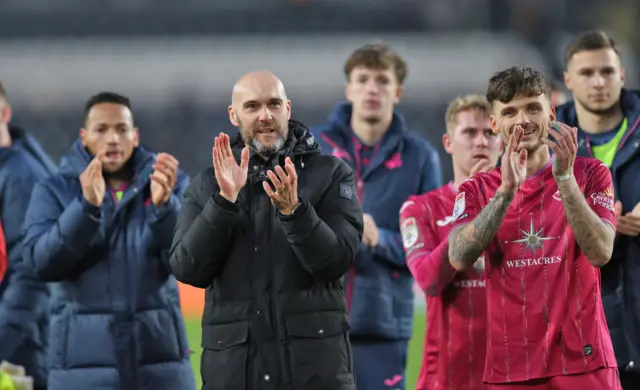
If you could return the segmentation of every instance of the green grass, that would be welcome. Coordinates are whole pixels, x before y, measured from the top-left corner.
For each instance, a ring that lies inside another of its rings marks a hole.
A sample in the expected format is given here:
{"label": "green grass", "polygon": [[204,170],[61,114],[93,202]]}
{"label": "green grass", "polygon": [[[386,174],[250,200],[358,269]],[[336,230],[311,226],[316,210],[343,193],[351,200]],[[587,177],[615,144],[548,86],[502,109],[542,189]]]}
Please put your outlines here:
{"label": "green grass", "polygon": [[[421,363],[423,346],[425,323],[425,318],[424,311],[417,309],[414,318],[414,335],[411,341],[409,349],[409,360],[406,374],[407,378],[406,390],[411,390],[416,388],[416,381],[418,376]],[[201,350],[200,346],[201,340],[201,328],[199,319],[186,320],[187,333],[191,349],[194,351],[191,360],[194,371],[196,373],[197,389],[201,389],[201,380],[199,372]]]}

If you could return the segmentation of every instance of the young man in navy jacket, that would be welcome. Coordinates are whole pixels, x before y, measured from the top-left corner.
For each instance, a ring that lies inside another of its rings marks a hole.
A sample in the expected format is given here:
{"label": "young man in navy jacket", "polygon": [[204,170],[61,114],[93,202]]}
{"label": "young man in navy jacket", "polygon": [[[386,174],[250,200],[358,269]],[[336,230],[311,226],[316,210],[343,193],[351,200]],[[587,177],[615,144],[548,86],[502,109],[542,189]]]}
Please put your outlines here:
{"label": "young man in navy jacket", "polygon": [[437,152],[426,140],[409,131],[402,116],[395,108],[401,97],[407,72],[406,62],[396,52],[386,45],[366,45],[353,52],[346,62],[344,70],[347,81],[345,94],[348,102],[339,104],[330,115],[328,123],[312,130],[324,153],[342,158],[351,165],[356,177],[357,194],[363,206],[365,226],[363,238],[355,265],[345,276],[345,287],[348,307],[350,312],[351,334],[357,383],[360,390],[403,389],[408,342],[412,335],[413,303],[413,279],[406,264],[399,224],[399,209],[408,196],[421,194],[439,187],[442,183],[440,161]]}
{"label": "young man in navy jacket", "polygon": [[34,188],[25,219],[23,250],[24,263],[40,279],[51,283],[48,368],[48,390],[121,389],[160,390],[195,390],[195,381],[189,358],[189,347],[179,304],[178,287],[169,265],[169,250],[177,217],[189,179],[179,168],[179,162],[167,153],[155,153],[140,145],[138,129],[135,124],[129,99],[116,93],[104,92],[91,97],[85,105],[85,122],[78,139],[61,161],[59,172],[38,183]]}
{"label": "young man in navy jacket", "polygon": [[573,95],[573,100],[557,108],[557,120],[578,128],[578,155],[597,158],[611,169],[614,188],[615,203],[611,205],[616,211],[617,234],[612,259],[601,271],[604,310],[610,331],[620,373],[623,389],[640,389],[640,273],[640,264],[637,257],[640,252],[640,182],[640,98],[637,91],[632,91],[624,88],[624,70],[621,66],[620,50],[617,44],[602,31],[591,31],[576,37],[566,48],[564,82]]}

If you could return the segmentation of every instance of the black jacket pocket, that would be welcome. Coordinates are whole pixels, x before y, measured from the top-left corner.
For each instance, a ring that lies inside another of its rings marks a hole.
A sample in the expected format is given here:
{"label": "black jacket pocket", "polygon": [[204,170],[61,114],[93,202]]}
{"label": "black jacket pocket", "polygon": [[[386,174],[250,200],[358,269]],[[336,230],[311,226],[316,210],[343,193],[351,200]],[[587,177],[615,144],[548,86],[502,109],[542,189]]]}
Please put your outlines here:
{"label": "black jacket pocket", "polygon": [[201,359],[201,367],[203,388],[210,390],[246,390],[249,328],[249,321],[241,321],[230,323],[207,325],[203,325],[202,341],[203,353]]}
{"label": "black jacket pocket", "polygon": [[348,390],[355,389],[355,384],[352,366],[351,348],[347,333],[349,325],[345,314],[340,312],[318,312],[287,315],[286,320],[291,369],[296,389],[303,390]]}

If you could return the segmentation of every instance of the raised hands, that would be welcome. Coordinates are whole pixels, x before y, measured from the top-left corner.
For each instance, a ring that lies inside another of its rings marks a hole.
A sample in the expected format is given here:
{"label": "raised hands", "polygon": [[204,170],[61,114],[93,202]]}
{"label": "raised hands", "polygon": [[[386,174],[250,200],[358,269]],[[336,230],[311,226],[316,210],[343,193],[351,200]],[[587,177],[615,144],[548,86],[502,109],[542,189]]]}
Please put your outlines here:
{"label": "raised hands", "polygon": [[573,175],[573,170],[578,148],[577,135],[577,129],[560,122],[552,122],[548,131],[550,135],[556,139],[557,143],[545,138],[543,141],[554,153],[553,168],[553,174],[556,180],[565,180]]}
{"label": "raised hands", "polygon": [[278,166],[274,167],[275,173],[270,170],[266,173],[275,189],[274,191],[266,180],[263,184],[264,190],[271,199],[272,203],[282,214],[287,215],[291,214],[299,204],[297,189],[298,179],[294,164],[288,156],[285,160],[285,170]]}
{"label": "raised hands", "polygon": [[248,170],[249,156],[249,150],[246,146],[242,151],[240,164],[238,164],[232,152],[228,134],[221,133],[216,137],[212,153],[215,176],[220,189],[220,195],[234,203],[237,199],[238,194],[246,183]]}
{"label": "raised hands", "polygon": [[517,149],[520,142],[524,134],[524,130],[521,126],[517,125],[513,131],[505,148],[505,151],[501,159],[501,171],[502,181],[501,186],[503,190],[514,192],[517,190],[524,181],[526,177],[526,172],[527,150],[523,149],[519,151]]}
{"label": "raised hands", "polygon": [[106,190],[106,183],[102,173],[103,164],[102,161],[107,151],[102,150],[94,157],[82,173],[79,178],[84,198],[91,204],[98,207],[103,203]]}
{"label": "raised hands", "polygon": [[161,206],[169,200],[177,180],[179,161],[169,154],[165,153],[159,153],[156,158],[156,162],[153,166],[154,171],[152,173],[150,178],[151,182],[150,186],[152,203],[156,206]]}

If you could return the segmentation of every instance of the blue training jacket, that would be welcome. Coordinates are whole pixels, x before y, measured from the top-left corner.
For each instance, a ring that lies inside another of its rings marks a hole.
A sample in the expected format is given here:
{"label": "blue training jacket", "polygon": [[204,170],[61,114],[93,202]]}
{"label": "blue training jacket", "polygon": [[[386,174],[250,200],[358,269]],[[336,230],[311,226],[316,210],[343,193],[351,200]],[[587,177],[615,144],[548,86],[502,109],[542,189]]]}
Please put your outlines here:
{"label": "blue training jacket", "polygon": [[78,139],[61,163],[60,173],[40,182],[34,190],[25,221],[24,259],[39,278],[52,283],[48,362],[50,366],[47,390],[125,389],[156,390],[195,389],[194,376],[189,360],[189,349],[178,299],[177,281],[169,274],[168,253],[183,194],[188,184],[188,178],[181,173],[171,199],[160,210],[150,203],[150,175],[155,154],[139,146],[131,158],[136,176],[118,204],[108,190],[101,208],[89,204],[82,195],[79,177],[92,158]]}
{"label": "blue training jacket", "polygon": [[364,213],[372,216],[380,232],[379,245],[371,249],[362,244],[354,266],[345,277],[345,287],[352,329],[350,333],[354,337],[394,340],[410,339],[412,335],[413,306],[414,302],[413,279],[406,264],[399,224],[399,209],[409,196],[425,193],[439,187],[442,182],[441,164],[438,154],[428,141],[409,131],[401,114],[395,111],[390,128],[378,146],[370,164],[362,166],[359,152],[360,144],[350,127],[352,108],[350,104],[344,103],[337,106],[330,115],[328,124],[311,129],[324,153],[343,158],[352,168],[356,176],[358,195],[363,206]]}
{"label": "blue training jacket", "polygon": [[[640,373],[640,237],[619,236],[616,241],[612,258],[608,264],[601,268],[603,303],[608,326],[610,331],[618,365],[621,371],[628,370]],[[622,202],[624,214],[632,210],[640,201],[640,107],[640,92],[623,89],[621,95],[621,105],[628,122],[628,128],[621,141],[611,168],[615,199]],[[574,102],[572,101],[556,108],[557,120],[573,127],[579,127]],[[579,132],[578,156],[594,157],[587,134]]]}
{"label": "blue training jacket", "polygon": [[47,377],[46,353],[47,341],[46,337],[48,318],[48,289],[46,283],[39,281],[22,261],[22,227],[32,190],[38,181],[54,173],[56,167],[34,138],[17,127],[9,127],[12,143],[10,147],[0,148],[0,220],[5,234],[8,256],[8,270],[0,285],[0,360],[5,360],[25,367],[27,374],[33,377],[36,386],[45,386]]}

